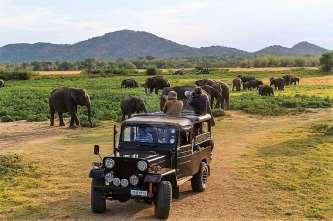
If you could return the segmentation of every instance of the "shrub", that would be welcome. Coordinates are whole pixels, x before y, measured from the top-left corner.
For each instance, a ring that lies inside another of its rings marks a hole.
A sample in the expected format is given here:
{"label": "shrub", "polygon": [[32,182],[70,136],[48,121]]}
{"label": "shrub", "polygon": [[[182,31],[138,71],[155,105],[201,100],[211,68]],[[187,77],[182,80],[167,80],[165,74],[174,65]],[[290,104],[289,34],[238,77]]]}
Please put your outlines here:
{"label": "shrub", "polygon": [[326,53],[321,56],[320,60],[321,70],[325,72],[330,72],[333,68],[333,52],[331,53]]}
{"label": "shrub", "polygon": [[13,122],[14,120],[11,116],[7,115],[3,116],[1,116],[0,121],[3,122]]}
{"label": "shrub", "polygon": [[150,67],[146,69],[146,74],[150,76],[153,76],[158,74],[159,70],[157,68],[153,67]]}
{"label": "shrub", "polygon": [[31,79],[32,75],[32,72],[27,71],[23,70],[10,71],[6,70],[2,70],[1,72],[0,70],[0,78],[6,80],[27,80]]}

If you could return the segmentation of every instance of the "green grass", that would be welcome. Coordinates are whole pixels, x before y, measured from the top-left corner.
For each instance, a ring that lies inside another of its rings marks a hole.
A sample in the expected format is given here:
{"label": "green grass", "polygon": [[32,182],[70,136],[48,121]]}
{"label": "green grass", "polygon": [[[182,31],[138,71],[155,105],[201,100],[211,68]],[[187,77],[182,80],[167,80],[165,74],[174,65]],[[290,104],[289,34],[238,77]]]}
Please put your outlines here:
{"label": "green grass", "polygon": [[[89,77],[84,75],[75,77],[41,77],[25,81],[8,81],[6,87],[0,90],[0,120],[4,122],[20,120],[37,121],[43,121],[48,119],[48,98],[50,91],[57,87],[64,86],[87,89],[91,96],[93,113],[95,121],[102,120],[119,120],[120,116],[120,109],[119,104],[121,99],[127,95],[134,95],[143,98],[147,107],[148,111],[159,111],[159,96],[153,94],[149,95],[145,95],[143,88],[131,89],[120,89],[120,82],[129,76],[97,77]],[[333,90],[333,86],[327,85],[304,85],[299,86],[290,86],[283,92],[277,92],[275,97],[259,97],[255,91],[249,92],[231,92],[231,108],[244,111],[252,114],[269,115],[279,115],[295,111],[299,111],[305,108],[317,108],[328,107],[332,104]],[[239,73],[215,71],[208,75],[194,75],[188,74],[180,77],[172,75],[168,76],[172,85],[193,85],[195,80],[204,78],[221,79],[230,84],[232,80]],[[267,80],[271,76],[279,76],[283,72],[251,72],[250,74]],[[319,76],[319,71],[306,71],[302,72],[302,76]],[[134,75],[141,85],[147,76],[141,75]],[[83,125],[85,125],[86,118],[82,116],[85,112],[84,108],[80,108],[80,114],[83,119]],[[300,75],[300,71],[296,70],[290,73]]]}
{"label": "green grass", "polygon": [[256,168],[259,175],[258,179],[266,183],[266,198],[263,203],[266,212],[273,214],[278,217],[304,217],[310,219],[331,219],[333,215],[333,138],[332,134],[328,132],[333,126],[332,122],[312,125],[311,128],[304,128],[299,131],[288,131],[287,140],[261,147],[257,150],[256,157]]}

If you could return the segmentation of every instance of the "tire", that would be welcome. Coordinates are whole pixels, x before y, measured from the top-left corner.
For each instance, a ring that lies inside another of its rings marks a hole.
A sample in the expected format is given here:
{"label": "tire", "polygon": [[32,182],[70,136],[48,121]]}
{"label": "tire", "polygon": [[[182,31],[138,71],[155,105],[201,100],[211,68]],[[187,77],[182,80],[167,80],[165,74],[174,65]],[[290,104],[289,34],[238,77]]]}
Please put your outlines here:
{"label": "tire", "polygon": [[97,213],[104,213],[106,210],[106,200],[102,192],[95,189],[95,186],[100,186],[104,184],[103,180],[101,180],[93,179],[91,185],[91,206],[92,212]]}
{"label": "tire", "polygon": [[171,206],[172,196],[172,186],[170,182],[168,181],[162,181],[159,185],[158,189],[158,193],[155,202],[155,217],[159,219],[166,219],[168,218]]}
{"label": "tire", "polygon": [[201,162],[199,170],[200,171],[196,174],[195,174],[191,180],[191,182],[192,190],[195,192],[201,192],[205,191],[208,179],[209,173],[209,169],[208,165],[204,162]]}

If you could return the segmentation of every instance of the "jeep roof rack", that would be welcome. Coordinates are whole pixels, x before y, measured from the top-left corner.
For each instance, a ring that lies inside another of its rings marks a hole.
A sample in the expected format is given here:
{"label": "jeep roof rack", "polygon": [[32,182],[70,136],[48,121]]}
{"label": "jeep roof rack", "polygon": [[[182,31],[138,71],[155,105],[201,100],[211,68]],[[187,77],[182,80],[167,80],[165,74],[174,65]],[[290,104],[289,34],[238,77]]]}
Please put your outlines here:
{"label": "jeep roof rack", "polygon": [[163,123],[169,125],[176,125],[184,127],[185,126],[190,126],[196,123],[206,121],[211,119],[211,115],[209,114],[201,115],[197,115],[192,112],[184,112],[179,116],[170,116],[165,114],[165,113],[160,112],[157,112],[153,113],[147,113],[137,114],[133,115],[133,117],[128,119],[123,122],[128,123],[145,123],[150,124]]}

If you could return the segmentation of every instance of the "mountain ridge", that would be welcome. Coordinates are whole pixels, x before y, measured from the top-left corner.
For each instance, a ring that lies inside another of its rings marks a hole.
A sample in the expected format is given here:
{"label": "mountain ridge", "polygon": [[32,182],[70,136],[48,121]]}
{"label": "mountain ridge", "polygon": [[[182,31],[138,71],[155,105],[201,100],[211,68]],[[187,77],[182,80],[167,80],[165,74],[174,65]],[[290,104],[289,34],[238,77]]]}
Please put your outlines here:
{"label": "mountain ridge", "polygon": [[252,53],[247,51],[234,48],[215,45],[207,47],[192,47],[172,41],[144,31],[121,30],[90,38],[73,44],[55,44],[43,42],[39,42],[31,44],[25,43],[10,44],[0,47],[0,62],[6,62],[11,63],[20,62],[43,61],[70,60],[70,61],[81,60],[88,58],[105,59],[116,59],[121,58],[128,59],[132,59],[140,57],[151,56],[159,58],[188,57],[219,56],[217,57],[242,57],[247,56],[268,54],[279,55],[318,55],[327,51],[326,49],[305,41],[297,43],[293,47],[289,48],[278,45],[273,45]]}

